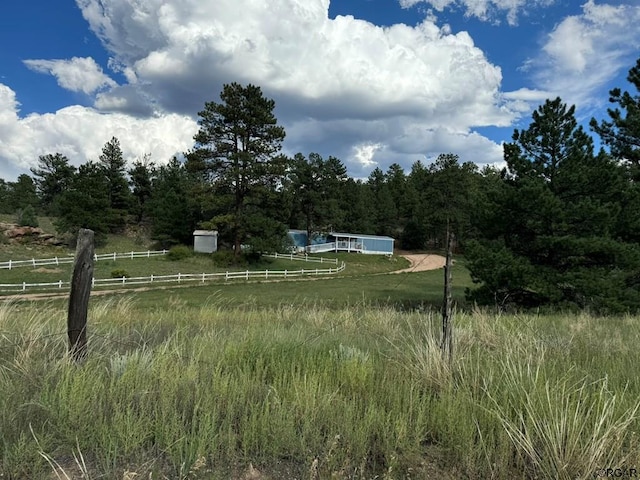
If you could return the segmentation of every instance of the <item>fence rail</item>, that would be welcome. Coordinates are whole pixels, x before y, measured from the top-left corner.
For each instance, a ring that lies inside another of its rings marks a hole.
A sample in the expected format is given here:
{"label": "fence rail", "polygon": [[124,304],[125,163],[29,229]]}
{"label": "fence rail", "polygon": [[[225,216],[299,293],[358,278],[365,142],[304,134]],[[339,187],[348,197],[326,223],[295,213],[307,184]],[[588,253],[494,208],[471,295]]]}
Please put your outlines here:
{"label": "fence rail", "polygon": [[[36,267],[48,265],[56,265],[74,263],[74,258],[71,253],[70,256],[38,259],[34,258],[27,260],[11,260],[0,262],[0,269],[10,269],[24,267]],[[94,261],[105,260],[132,259],[137,258],[147,258],[157,256],[163,256],[167,254],[169,250],[162,250],[152,251],[126,252],[102,254],[98,254],[94,255]],[[334,259],[319,257],[310,257],[305,255],[285,254],[276,253],[264,256],[271,258],[320,263],[332,263],[338,266],[338,259]]]}
{"label": "fence rail", "polygon": [[264,256],[277,259],[283,259],[297,261],[302,261],[314,263],[328,263],[338,265],[339,262],[337,258],[312,257],[307,255],[285,254],[276,253],[274,254],[269,254]]}
{"label": "fence rail", "polygon": [[[0,262],[0,269],[10,269],[24,267],[34,267],[49,265],[56,265],[74,263],[74,258],[71,253],[70,256],[39,259],[33,258],[29,260],[11,260]],[[167,254],[168,250],[149,251],[149,250],[140,252],[126,252],[102,254],[98,254],[94,255],[94,261],[107,260],[127,259],[142,258],[146,258],[156,256],[162,256]]]}
{"label": "fence rail", "polygon": [[[203,283],[216,280],[222,281],[237,280],[264,280],[282,278],[286,279],[304,276],[332,275],[343,271],[346,267],[343,261],[339,266],[321,269],[279,270],[249,271],[230,271],[218,273],[184,274],[180,273],[171,275],[153,275],[141,277],[129,277],[98,279],[93,278],[92,283],[93,288],[175,282],[179,283],[188,282],[196,282]],[[71,282],[59,280],[58,282],[44,283],[28,283],[24,282],[15,284],[0,284],[0,291],[11,292],[24,292],[28,290],[68,290]]]}

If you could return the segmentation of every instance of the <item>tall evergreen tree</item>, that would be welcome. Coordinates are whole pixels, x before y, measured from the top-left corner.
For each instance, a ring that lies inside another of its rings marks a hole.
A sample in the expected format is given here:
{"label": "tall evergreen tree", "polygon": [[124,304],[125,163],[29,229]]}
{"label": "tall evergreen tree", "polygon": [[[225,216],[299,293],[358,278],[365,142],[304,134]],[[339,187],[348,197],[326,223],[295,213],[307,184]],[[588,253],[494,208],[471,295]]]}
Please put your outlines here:
{"label": "tall evergreen tree", "polygon": [[28,207],[35,209],[39,203],[35,184],[30,176],[26,174],[20,174],[15,182],[8,182],[7,209],[10,213],[17,213],[18,211]]}
{"label": "tall evergreen tree", "polygon": [[4,179],[0,178],[0,213],[7,214],[12,213],[12,209],[10,203],[10,195],[11,193],[9,183]]}
{"label": "tall evergreen tree", "polygon": [[128,171],[130,185],[132,190],[133,202],[132,212],[135,214],[137,222],[141,223],[147,212],[147,202],[151,196],[153,179],[155,174],[156,167],[154,163],[150,161],[150,155],[145,155],[142,160],[136,160]]}
{"label": "tall evergreen tree", "polygon": [[373,200],[373,207],[375,215],[374,221],[375,227],[375,234],[392,236],[396,233],[395,230],[398,215],[395,203],[390,189],[386,181],[386,176],[380,168],[376,167],[371,173],[368,178],[367,185],[371,192]]}
{"label": "tall evergreen tree", "polygon": [[326,161],[318,153],[310,153],[308,159],[298,152],[293,159],[291,173],[291,186],[295,202],[296,211],[301,215],[304,228],[307,232],[307,241],[311,242],[313,235],[322,232],[328,231],[340,224],[342,220],[343,213],[340,207],[341,184],[347,180],[346,168],[338,158],[330,157]]}
{"label": "tall evergreen tree", "polygon": [[610,147],[611,155],[625,167],[630,182],[621,191],[621,213],[618,224],[618,234],[623,238],[629,241],[640,242],[640,215],[636,212],[640,212],[640,59],[638,59],[635,66],[630,69],[627,79],[636,89],[635,94],[616,88],[610,91],[610,102],[617,105],[607,111],[611,121],[603,121],[599,123],[595,118],[591,119],[590,126],[601,138],[604,144]]}
{"label": "tall evergreen tree", "polygon": [[370,187],[360,180],[355,180],[352,178],[347,178],[341,188],[340,202],[340,207],[343,212],[341,222],[335,226],[336,231],[340,231],[353,232],[367,234],[376,234],[375,215],[375,206],[373,194]]}
{"label": "tall evergreen tree", "polygon": [[513,142],[505,145],[504,152],[507,167],[503,173],[504,187],[491,211],[495,213],[491,221],[494,225],[483,242],[471,244],[466,253],[473,279],[484,284],[475,292],[475,300],[510,301],[521,304],[546,303],[610,310],[639,307],[638,296],[630,293],[637,281],[639,258],[637,245],[622,242],[614,232],[620,208],[618,201],[622,178],[619,167],[606,154],[594,155],[592,139],[576,123],[573,107],[568,107],[558,98],[548,101],[533,113],[533,121],[528,129],[514,132]]}
{"label": "tall evergreen tree", "polygon": [[152,182],[151,195],[146,202],[146,206],[152,225],[153,238],[161,243],[165,248],[178,243],[189,244],[192,240],[193,231],[198,221],[194,213],[193,205],[189,200],[190,184],[190,176],[182,164],[174,157],[169,163],[158,168]]}
{"label": "tall evergreen tree", "polygon": [[76,167],[70,164],[68,158],[60,153],[43,155],[39,157],[37,167],[31,167],[31,171],[43,211],[50,215],[56,216],[60,213],[58,202],[60,195],[70,187],[73,177],[76,172]]}
{"label": "tall evergreen tree", "polygon": [[429,170],[429,182],[423,193],[425,202],[428,207],[427,222],[430,226],[432,238],[435,239],[435,244],[444,248],[448,230],[454,234],[457,242],[467,240],[470,227],[470,213],[472,209],[475,192],[475,178],[477,174],[477,166],[469,162],[460,165],[458,156],[452,153],[440,154]]}
{"label": "tall evergreen tree", "polygon": [[119,140],[115,136],[103,146],[102,153],[99,157],[99,164],[102,168],[107,182],[109,202],[109,211],[107,215],[109,219],[110,231],[116,231],[124,225],[131,206],[131,193],[126,175],[126,163],[124,159]]}
{"label": "tall evergreen tree", "polygon": [[110,229],[109,206],[109,187],[106,181],[103,167],[94,162],[87,162],[79,167],[68,188],[59,195],[59,215],[56,222],[56,228],[61,232],[68,232],[75,238],[80,228],[92,229],[95,233],[97,242],[103,241]]}
{"label": "tall evergreen tree", "polygon": [[[254,85],[242,86],[237,83],[224,85],[221,95],[221,103],[207,102],[203,111],[199,112],[199,132],[194,136],[195,148],[187,154],[189,160],[203,165],[216,188],[220,213],[212,221],[220,228],[226,226],[230,232],[236,256],[240,255],[242,246],[250,237],[258,237],[262,233],[255,226],[264,222],[255,222],[260,210],[252,207],[264,189],[283,179],[286,169],[286,159],[280,152],[285,133],[283,127],[277,125],[277,120],[273,113],[275,102],[264,97],[260,88]],[[282,225],[273,241],[277,243],[286,239],[286,228]]]}
{"label": "tall evergreen tree", "polygon": [[602,120],[599,124],[595,117],[591,119],[590,126],[602,139],[604,143],[610,147],[611,153],[616,159],[628,162],[632,176],[635,181],[640,181],[640,57],[630,70],[626,79],[637,89],[635,95],[617,88],[611,89],[609,101],[613,104],[617,104],[615,108],[608,109],[609,121]]}

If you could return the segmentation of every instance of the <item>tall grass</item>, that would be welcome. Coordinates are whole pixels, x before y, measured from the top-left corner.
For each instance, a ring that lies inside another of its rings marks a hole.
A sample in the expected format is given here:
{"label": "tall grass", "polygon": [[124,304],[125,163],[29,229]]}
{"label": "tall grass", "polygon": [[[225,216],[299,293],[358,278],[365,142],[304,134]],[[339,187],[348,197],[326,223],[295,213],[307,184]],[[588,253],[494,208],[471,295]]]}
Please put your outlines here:
{"label": "tall grass", "polygon": [[197,308],[173,298],[154,309],[140,309],[129,297],[94,303],[89,314],[89,357],[79,366],[66,357],[65,311],[53,305],[3,304],[0,311],[0,475],[6,478],[316,478],[359,479],[382,478],[574,478],[592,475],[597,469],[634,464],[639,460],[635,431],[638,427],[638,382],[629,381],[629,366],[639,359],[635,348],[623,339],[638,337],[637,318],[605,319],[582,316],[492,316],[482,312],[456,315],[454,362],[443,362],[438,347],[438,316],[358,305],[342,308],[287,305],[272,308],[228,304],[215,297]]}

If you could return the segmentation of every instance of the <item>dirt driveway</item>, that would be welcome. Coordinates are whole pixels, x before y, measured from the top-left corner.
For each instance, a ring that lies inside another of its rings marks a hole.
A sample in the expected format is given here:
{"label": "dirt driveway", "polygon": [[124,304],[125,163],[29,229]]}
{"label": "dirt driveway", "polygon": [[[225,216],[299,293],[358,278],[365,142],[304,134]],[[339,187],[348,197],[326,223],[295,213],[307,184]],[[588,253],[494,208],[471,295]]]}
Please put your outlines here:
{"label": "dirt driveway", "polygon": [[405,269],[399,270],[393,273],[412,272],[416,272],[439,269],[445,267],[445,257],[435,254],[403,254],[401,256],[409,260],[411,266]]}

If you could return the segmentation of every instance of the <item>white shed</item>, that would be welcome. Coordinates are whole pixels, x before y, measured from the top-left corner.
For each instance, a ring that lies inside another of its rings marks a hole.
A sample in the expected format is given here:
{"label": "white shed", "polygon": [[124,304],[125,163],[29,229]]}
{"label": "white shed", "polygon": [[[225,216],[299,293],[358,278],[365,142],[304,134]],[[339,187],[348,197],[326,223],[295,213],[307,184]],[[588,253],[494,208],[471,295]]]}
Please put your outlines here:
{"label": "white shed", "polygon": [[204,253],[212,253],[217,251],[217,241],[218,233],[217,231],[203,230],[196,230],[193,232],[194,238],[194,251]]}

